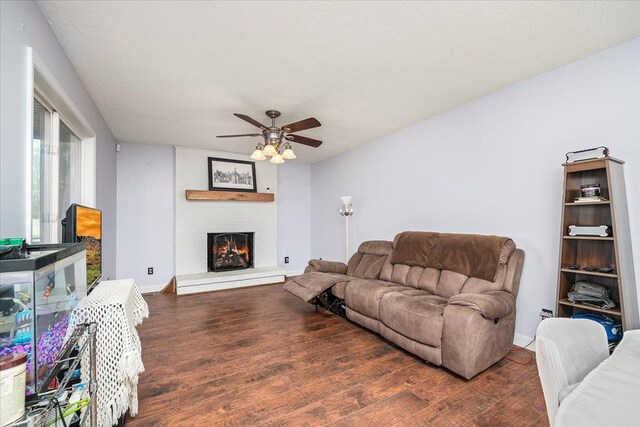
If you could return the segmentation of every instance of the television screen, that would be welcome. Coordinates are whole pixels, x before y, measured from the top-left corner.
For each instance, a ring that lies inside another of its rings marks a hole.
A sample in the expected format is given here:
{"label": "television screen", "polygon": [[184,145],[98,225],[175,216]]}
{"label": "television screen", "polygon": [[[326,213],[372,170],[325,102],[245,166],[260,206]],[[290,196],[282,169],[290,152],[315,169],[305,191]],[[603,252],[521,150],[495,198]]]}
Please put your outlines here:
{"label": "television screen", "polygon": [[87,288],[89,289],[98,282],[101,276],[102,270],[101,256],[102,212],[97,209],[91,208],[76,204],[72,204],[67,211],[65,220],[64,239],[65,243],[72,243],[83,242],[86,244],[87,264]]}

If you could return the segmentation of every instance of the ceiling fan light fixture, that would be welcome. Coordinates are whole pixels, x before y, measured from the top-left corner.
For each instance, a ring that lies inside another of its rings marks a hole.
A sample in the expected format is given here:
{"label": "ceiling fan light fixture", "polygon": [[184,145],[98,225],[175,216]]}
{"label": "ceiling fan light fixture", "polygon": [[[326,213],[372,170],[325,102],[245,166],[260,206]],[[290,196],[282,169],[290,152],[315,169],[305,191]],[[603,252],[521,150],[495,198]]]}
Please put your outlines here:
{"label": "ceiling fan light fixture", "polygon": [[297,157],[289,145],[287,144],[286,148],[285,149],[282,154],[282,158],[288,160],[292,160],[296,158]]}
{"label": "ceiling fan light fixture", "polygon": [[282,156],[278,153],[276,151],[276,154],[270,159],[270,163],[279,164],[281,164],[285,162],[285,161]]}
{"label": "ceiling fan light fixture", "polygon": [[265,160],[266,158],[261,148],[261,146],[256,146],[256,148],[255,150],[250,157],[251,159],[256,160]]}
{"label": "ceiling fan light fixture", "polygon": [[270,157],[277,155],[278,153],[276,149],[273,144],[270,143],[266,145],[262,151],[265,156]]}
{"label": "ceiling fan light fixture", "polygon": [[279,130],[270,130],[268,133],[267,138],[272,141],[275,140],[280,140],[281,136],[281,131]]}
{"label": "ceiling fan light fixture", "polygon": [[223,135],[216,136],[220,138],[253,137],[262,137],[264,141],[257,144],[254,151],[249,157],[254,160],[264,160],[270,156],[270,163],[279,164],[283,163],[287,160],[292,160],[297,158],[291,147],[289,141],[315,148],[319,147],[322,143],[322,141],[296,134],[291,134],[291,132],[298,132],[322,126],[316,118],[312,117],[294,122],[280,127],[276,126],[276,118],[280,117],[281,113],[273,108],[265,112],[266,116],[271,119],[271,126],[266,126],[250,117],[244,114],[236,113],[232,113],[237,117],[246,122],[260,129],[262,133]]}

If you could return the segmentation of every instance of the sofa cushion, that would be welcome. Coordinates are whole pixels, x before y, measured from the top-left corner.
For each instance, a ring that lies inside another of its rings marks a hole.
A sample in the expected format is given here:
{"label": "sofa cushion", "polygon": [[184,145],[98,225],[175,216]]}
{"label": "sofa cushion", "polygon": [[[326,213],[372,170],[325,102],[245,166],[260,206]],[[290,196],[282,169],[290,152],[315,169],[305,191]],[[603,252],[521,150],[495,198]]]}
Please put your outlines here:
{"label": "sofa cushion", "polygon": [[370,318],[355,311],[350,309],[347,306],[346,310],[346,317],[350,320],[368,329],[377,333],[380,333],[380,329],[381,321]]}
{"label": "sofa cushion", "polygon": [[358,249],[358,252],[365,254],[384,256],[388,255],[392,252],[393,248],[392,242],[388,241],[378,240],[372,240],[370,241],[365,241],[361,243]]}
{"label": "sofa cushion", "polygon": [[389,293],[383,296],[380,302],[379,312],[382,323],[397,333],[423,344],[438,348],[441,346],[441,342],[443,323],[443,312],[447,302],[445,298],[417,289],[413,289],[405,291]]}
{"label": "sofa cushion", "polygon": [[284,284],[284,289],[290,293],[308,302],[312,300],[317,296],[337,283],[351,280],[351,278],[342,274],[328,273],[312,272],[293,277]]}
{"label": "sofa cushion", "polygon": [[451,296],[459,294],[466,283],[469,279],[469,277],[463,274],[447,270],[442,270],[440,276],[438,284],[434,293],[444,298],[450,298]]}
{"label": "sofa cushion", "polygon": [[381,255],[365,254],[358,252],[351,257],[348,264],[347,275],[357,278],[370,279],[378,279],[386,258],[386,255]]}
{"label": "sofa cushion", "polygon": [[481,278],[490,281],[494,281],[497,269],[500,264],[506,262],[515,249],[515,244],[507,237],[426,232],[402,232],[395,237],[390,262],[394,264],[427,267],[454,271],[468,276]]}
{"label": "sofa cushion", "polygon": [[316,259],[312,259],[307,264],[313,268],[310,272],[315,271],[320,272],[341,274],[345,274],[347,271],[347,265],[341,262],[331,261]]}
{"label": "sofa cushion", "polygon": [[383,324],[383,323],[379,322],[378,328],[379,332],[383,337],[397,345],[427,361],[435,365],[440,366],[442,363],[441,349],[427,345],[422,344],[394,331]]}
{"label": "sofa cushion", "polygon": [[345,293],[346,285],[350,282],[348,281],[341,281],[336,283],[332,286],[331,291],[335,297],[345,300]]}
{"label": "sofa cushion", "polygon": [[410,266],[398,264],[394,266],[391,276],[391,282],[403,285],[407,285],[408,281],[408,276],[411,269]]}
{"label": "sofa cushion", "polygon": [[417,266],[408,266],[400,264],[391,264],[389,255],[386,260],[379,277],[382,280],[389,281],[404,285],[426,290],[432,293],[436,293],[436,289],[438,285],[441,273],[441,270],[430,268],[425,268]]}
{"label": "sofa cushion", "polygon": [[448,301],[449,305],[458,305],[471,308],[479,312],[485,317],[491,319],[495,319],[503,317],[514,312],[516,308],[515,298],[511,293],[504,291],[491,291],[491,292],[475,294],[473,293],[464,293],[453,296]]}
{"label": "sofa cushion", "polygon": [[459,293],[482,293],[492,291],[503,290],[507,268],[507,264],[500,264],[496,273],[496,280],[493,282],[473,277],[468,278]]}
{"label": "sofa cushion", "polygon": [[378,279],[386,259],[393,249],[391,241],[365,241],[360,246],[355,254],[349,259],[347,272],[346,274],[353,277],[367,279]]}
{"label": "sofa cushion", "polygon": [[[379,277],[382,280],[417,288],[422,289],[445,298],[448,298],[459,293],[480,293],[501,290],[511,290],[505,288],[514,282],[513,277],[519,277],[522,267],[522,260],[518,264],[520,269],[512,268],[510,264],[500,264],[497,269],[495,281],[489,281],[446,270],[440,270],[432,268],[425,268],[400,264],[391,264],[388,256]],[[522,250],[517,250],[512,256],[522,258]],[[510,276],[509,271],[514,271]]]}
{"label": "sofa cushion", "polygon": [[379,320],[379,306],[380,300],[385,294],[402,290],[407,288],[403,286],[399,286],[395,284],[378,280],[370,280],[358,279],[350,282],[346,285],[345,292],[345,301],[348,308],[373,319]]}

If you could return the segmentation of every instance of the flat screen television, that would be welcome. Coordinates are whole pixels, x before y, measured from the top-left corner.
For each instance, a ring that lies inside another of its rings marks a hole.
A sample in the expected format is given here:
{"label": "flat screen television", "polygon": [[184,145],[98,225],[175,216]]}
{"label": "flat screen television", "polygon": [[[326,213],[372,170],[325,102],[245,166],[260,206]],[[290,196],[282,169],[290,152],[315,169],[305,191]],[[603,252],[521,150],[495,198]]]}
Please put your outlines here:
{"label": "flat screen television", "polygon": [[102,213],[100,210],[76,204],[72,204],[67,210],[65,219],[62,223],[63,227],[63,243],[73,243],[84,242],[86,245],[87,263],[87,290],[89,290],[99,282],[102,274]]}

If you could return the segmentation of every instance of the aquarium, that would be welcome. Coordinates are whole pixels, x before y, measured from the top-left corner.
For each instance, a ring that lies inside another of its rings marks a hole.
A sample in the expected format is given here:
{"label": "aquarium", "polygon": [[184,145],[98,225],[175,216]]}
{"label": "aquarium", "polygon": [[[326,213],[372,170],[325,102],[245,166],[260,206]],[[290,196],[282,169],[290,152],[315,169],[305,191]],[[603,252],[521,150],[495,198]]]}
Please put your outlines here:
{"label": "aquarium", "polygon": [[72,310],[82,298],[86,297],[86,252],[84,243],[71,244],[43,245],[29,246],[29,255],[23,259],[0,260],[0,356],[22,352],[27,353],[27,366],[26,395],[32,395],[43,391],[43,383],[52,369],[65,340]]}

